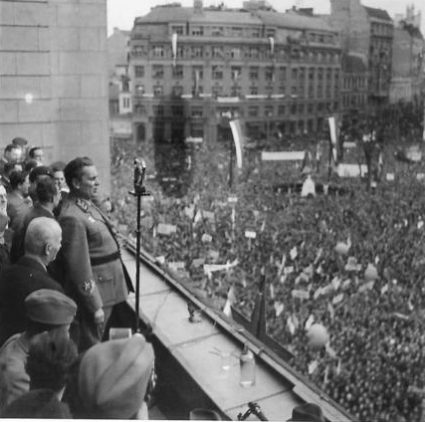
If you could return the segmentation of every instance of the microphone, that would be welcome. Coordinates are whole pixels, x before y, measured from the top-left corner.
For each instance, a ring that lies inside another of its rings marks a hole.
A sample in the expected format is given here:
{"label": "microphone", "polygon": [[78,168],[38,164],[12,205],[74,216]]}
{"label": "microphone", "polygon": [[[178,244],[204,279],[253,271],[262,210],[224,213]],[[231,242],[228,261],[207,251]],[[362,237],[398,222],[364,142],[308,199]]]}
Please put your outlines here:
{"label": "microphone", "polygon": [[146,170],[146,164],[144,160],[139,158],[135,158],[134,161],[134,189],[136,193],[144,193],[145,189],[143,185],[144,183],[145,174]]}
{"label": "microphone", "polygon": [[249,402],[248,405],[252,412],[253,413],[262,421],[268,421],[268,420],[264,414],[263,414],[261,409],[259,405],[257,403]]}

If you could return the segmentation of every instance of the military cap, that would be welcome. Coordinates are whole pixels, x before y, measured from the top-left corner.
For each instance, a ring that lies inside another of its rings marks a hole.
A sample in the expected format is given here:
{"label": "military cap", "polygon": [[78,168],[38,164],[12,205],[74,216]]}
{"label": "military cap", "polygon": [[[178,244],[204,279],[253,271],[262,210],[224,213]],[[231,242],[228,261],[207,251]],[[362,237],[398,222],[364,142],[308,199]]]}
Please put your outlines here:
{"label": "military cap", "polygon": [[80,364],[78,381],[79,385],[79,396],[87,413],[91,418],[102,419],[116,418],[121,419],[129,419],[135,415],[141,407],[151,376],[154,365],[154,352],[151,344],[147,343],[144,337],[140,334],[136,334],[127,339],[111,340],[97,344],[90,348],[84,355]]}
{"label": "military cap", "polygon": [[76,314],[77,306],[74,301],[62,293],[58,291],[50,289],[39,289],[29,294],[25,300],[25,305],[27,316],[30,320],[44,324],[55,325],[61,325],[70,324],[73,320]]}
{"label": "military cap", "polygon": [[20,137],[16,137],[10,142],[14,145],[21,147],[25,147],[28,143],[28,141],[24,138]]}

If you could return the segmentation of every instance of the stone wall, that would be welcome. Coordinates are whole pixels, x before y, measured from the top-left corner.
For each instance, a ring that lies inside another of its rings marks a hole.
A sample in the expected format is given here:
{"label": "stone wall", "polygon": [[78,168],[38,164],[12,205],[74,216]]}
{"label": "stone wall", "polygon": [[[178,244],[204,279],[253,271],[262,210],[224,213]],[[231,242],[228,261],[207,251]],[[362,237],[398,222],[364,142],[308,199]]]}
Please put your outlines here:
{"label": "stone wall", "polygon": [[62,160],[67,161],[78,155],[89,155],[96,161],[105,190],[109,192],[110,178],[110,155],[108,121],[106,26],[106,0],[22,0],[8,1],[0,0],[0,147],[4,147],[14,137],[23,136],[33,145],[39,145],[45,148],[46,161]]}

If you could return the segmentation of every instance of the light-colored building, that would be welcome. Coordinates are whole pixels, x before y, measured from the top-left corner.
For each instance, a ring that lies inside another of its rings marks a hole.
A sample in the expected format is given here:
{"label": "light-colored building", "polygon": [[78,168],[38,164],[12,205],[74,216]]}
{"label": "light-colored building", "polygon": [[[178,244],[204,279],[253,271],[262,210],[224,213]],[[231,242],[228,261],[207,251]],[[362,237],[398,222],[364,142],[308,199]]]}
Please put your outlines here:
{"label": "light-colored building", "polygon": [[338,34],[323,19],[298,13],[278,13],[259,2],[252,2],[250,11],[212,7],[204,8],[201,1],[195,0],[193,8],[178,5],[156,6],[145,16],[137,18],[131,34],[129,74],[132,88],[134,133],[138,140],[180,140],[190,137],[202,137],[207,140],[229,139],[229,118],[240,118],[246,133],[251,139],[267,139],[273,136],[306,133],[316,133],[324,128],[329,113],[339,110],[339,97],[341,78],[341,55]]}
{"label": "light-colored building", "polygon": [[131,89],[131,82],[129,76],[129,66],[128,61],[130,32],[114,28],[113,34],[109,36],[107,41],[109,82],[109,106],[110,134],[112,138],[132,138],[132,110],[133,112]]}
{"label": "light-colored building", "polygon": [[385,10],[368,7],[361,4],[360,0],[331,0],[331,19],[333,26],[339,30],[342,38],[342,47],[344,52],[360,54],[367,57],[367,65],[369,76],[368,86],[369,92],[368,105],[372,111],[388,104],[389,100],[392,69],[393,21]]}
{"label": "light-colored building", "polygon": [[67,161],[79,155],[92,156],[97,164],[105,189],[109,192],[110,174],[110,153],[108,131],[108,96],[106,38],[106,0],[86,0],[12,1],[0,0],[0,145],[5,146],[16,136],[27,138],[31,145],[40,145],[45,149],[46,161]]}
{"label": "light-colored building", "polygon": [[399,101],[412,102],[415,98],[418,99],[424,94],[424,80],[425,82],[424,67],[425,42],[419,28],[401,20],[398,27],[394,29],[393,62],[392,67],[393,75],[391,83],[390,100],[393,104]]}

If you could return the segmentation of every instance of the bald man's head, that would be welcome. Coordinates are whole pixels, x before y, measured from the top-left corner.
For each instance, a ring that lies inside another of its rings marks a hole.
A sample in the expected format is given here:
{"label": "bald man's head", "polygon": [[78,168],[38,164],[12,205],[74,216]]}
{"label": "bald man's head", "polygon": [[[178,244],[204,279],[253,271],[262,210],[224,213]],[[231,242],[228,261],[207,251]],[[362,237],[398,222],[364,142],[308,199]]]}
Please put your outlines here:
{"label": "bald man's head", "polygon": [[33,219],[29,224],[25,236],[25,253],[31,255],[39,257],[46,265],[54,260],[61,246],[62,236],[62,231],[60,226],[54,218],[40,217]]}

